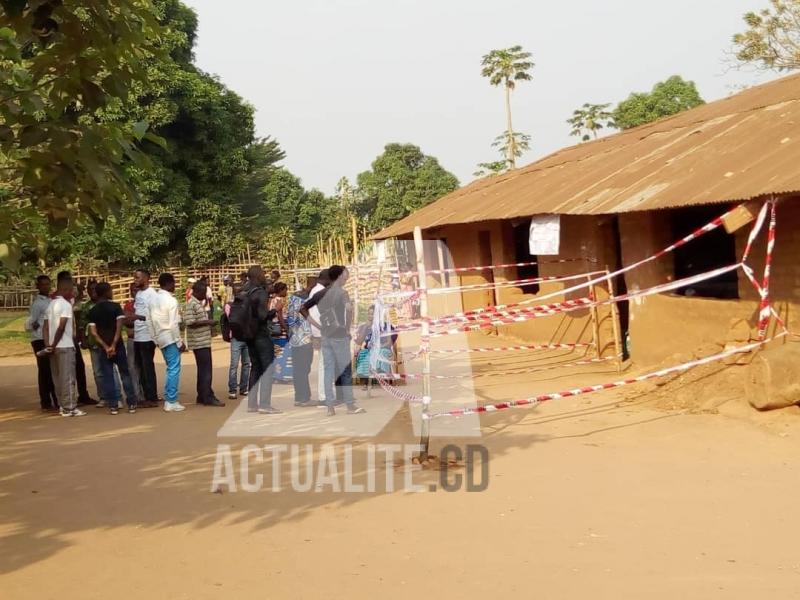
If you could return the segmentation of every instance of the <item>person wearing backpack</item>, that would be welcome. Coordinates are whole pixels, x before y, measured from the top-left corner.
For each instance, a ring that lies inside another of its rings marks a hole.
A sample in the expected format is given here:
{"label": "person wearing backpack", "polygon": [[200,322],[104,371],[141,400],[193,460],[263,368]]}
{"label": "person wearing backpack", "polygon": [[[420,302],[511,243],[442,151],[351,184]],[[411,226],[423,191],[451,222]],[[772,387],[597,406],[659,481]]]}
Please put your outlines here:
{"label": "person wearing backpack", "polygon": [[[235,297],[242,293],[244,284],[237,282],[232,287],[228,300],[225,304],[220,321],[222,336],[225,341],[230,343],[230,358],[228,384],[228,400],[237,400],[237,390],[240,396],[248,396],[251,367],[250,357],[246,340],[237,339],[232,333],[229,320],[231,310]],[[239,372],[239,365],[241,361],[241,372]]]}
{"label": "person wearing backpack", "polygon": [[[348,277],[347,269],[339,264],[329,268],[330,285],[306,301],[300,309],[300,314],[321,330],[321,352],[324,362],[324,385],[328,416],[335,416],[336,395],[334,386],[339,378],[338,390],[340,396],[346,405],[348,414],[360,414],[366,411],[356,405],[352,388],[352,362],[350,328],[352,324],[353,312],[352,302],[344,286]],[[319,312],[318,323],[310,314],[310,310],[318,306]]]}
{"label": "person wearing backpack", "polygon": [[248,412],[257,412],[263,414],[278,414],[282,412],[271,405],[271,397],[274,372],[274,349],[270,328],[275,312],[268,309],[269,295],[267,289],[267,279],[261,266],[252,266],[248,272],[248,281],[243,290],[233,301],[228,319],[231,330],[232,337],[246,342],[251,361],[250,390],[248,396]]}

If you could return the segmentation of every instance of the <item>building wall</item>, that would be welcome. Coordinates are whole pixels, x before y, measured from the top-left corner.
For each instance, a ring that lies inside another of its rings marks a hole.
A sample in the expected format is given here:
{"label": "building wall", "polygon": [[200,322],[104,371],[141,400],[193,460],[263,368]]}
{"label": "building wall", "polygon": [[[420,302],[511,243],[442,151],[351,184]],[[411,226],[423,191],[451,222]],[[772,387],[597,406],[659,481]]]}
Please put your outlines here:
{"label": "building wall", "polygon": [[[561,226],[562,230],[560,256],[539,257],[539,276],[544,277],[574,275],[596,270],[614,269],[618,261],[611,217],[563,216]],[[512,222],[506,221],[493,221],[474,224],[448,226],[425,232],[427,239],[435,238],[446,239],[455,267],[466,267],[490,264],[515,263]],[[589,310],[580,310],[561,315],[540,318],[491,330],[487,334],[497,333],[527,341],[554,343],[587,343],[593,341],[593,328]],[[519,286],[490,290],[466,291],[457,295],[464,311],[499,304],[511,304],[561,291],[587,279],[582,278],[574,281],[541,284],[538,294],[525,293]],[[467,285],[480,283],[513,281],[520,278],[515,267],[490,271],[467,273],[451,279],[450,285]],[[597,317],[601,349],[606,356],[614,354],[614,339],[610,307],[599,307]],[[446,304],[440,296],[433,296],[429,308],[433,315],[452,314],[453,300]],[[585,289],[565,295],[560,294],[544,302],[550,303],[585,297],[588,293]],[[560,258],[584,258],[595,257],[597,262],[582,260],[561,263],[549,262]],[[482,231],[489,235],[489,257],[480,243]],[[607,285],[595,287],[597,298],[608,298]],[[437,283],[429,278],[429,286],[436,287]]]}
{"label": "building wall", "polygon": [[[633,300],[630,304],[630,334],[632,358],[641,364],[657,364],[678,353],[685,353],[710,344],[723,344],[727,341],[731,320],[746,319],[755,335],[759,302],[755,291],[740,269],[738,273],[739,300],[725,300],[682,296],[675,294],[661,294]],[[800,266],[797,259],[800,255],[800,202],[796,198],[784,200],[778,207],[775,250],[771,278],[771,296],[777,309],[793,329],[800,326]],[[620,214],[620,232],[623,262],[629,264],[649,256],[673,242],[670,223],[662,211]],[[644,289],[674,279],[674,258],[668,255],[625,275],[629,291]],[[748,261],[760,279],[763,272],[766,232],[766,223]],[[752,223],[735,232],[737,257],[741,258]],[[720,213],[726,209],[720,206]]]}
{"label": "building wall", "polygon": [[[663,294],[632,300],[629,307],[629,328],[632,358],[640,365],[658,364],[678,353],[686,353],[710,344],[723,344],[727,341],[731,320],[747,319],[755,335],[759,297],[740,270],[738,283],[740,300],[724,300]],[[540,277],[561,276],[616,269],[648,257],[675,241],[670,220],[665,210],[607,216],[562,216],[560,253],[558,257],[540,257]],[[771,296],[777,309],[793,330],[800,330],[800,197],[783,200],[778,206],[775,256],[772,267]],[[489,232],[491,264],[515,263],[512,221],[493,221],[474,224],[447,226],[426,232],[426,238],[446,239],[454,267],[484,265],[486,257],[480,246],[480,232]],[[593,334],[589,310],[582,310],[561,315],[535,319],[493,330],[486,334],[499,333],[528,342],[565,343],[592,342]],[[542,283],[537,294],[524,293],[519,287],[465,292],[433,297],[430,305],[431,315],[441,315],[497,304],[511,304],[562,290],[578,282]],[[625,274],[624,282],[629,292],[645,289],[674,279],[674,257],[668,255]],[[449,285],[462,285],[519,279],[515,268],[470,273],[450,278]],[[598,308],[600,346],[605,357],[615,352],[611,308],[606,306]],[[748,262],[760,278],[763,272],[766,232],[766,224]],[[752,223],[735,232],[737,257],[741,258]],[[584,290],[542,301],[549,303],[586,296]],[[596,290],[598,299],[609,298],[605,284]],[[429,287],[440,287],[444,283],[429,277]],[[575,262],[547,262],[556,259],[582,258]]]}

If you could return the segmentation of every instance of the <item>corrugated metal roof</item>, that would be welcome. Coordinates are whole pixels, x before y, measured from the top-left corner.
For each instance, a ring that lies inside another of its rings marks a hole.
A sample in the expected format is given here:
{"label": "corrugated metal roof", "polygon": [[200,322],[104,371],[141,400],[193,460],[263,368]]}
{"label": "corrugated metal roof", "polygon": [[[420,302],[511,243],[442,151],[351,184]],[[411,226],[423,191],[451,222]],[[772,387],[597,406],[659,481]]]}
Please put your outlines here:
{"label": "corrugated metal roof", "polygon": [[800,75],[794,75],[749,89],[725,99],[710,103],[665,119],[598,140],[563,149],[525,167],[501,175],[484,178],[460,189],[419,210],[378,233],[375,238],[386,238],[410,233],[416,225],[427,228],[444,225],[531,216],[535,214],[605,214],[744,200],[770,194],[780,194],[800,191]]}

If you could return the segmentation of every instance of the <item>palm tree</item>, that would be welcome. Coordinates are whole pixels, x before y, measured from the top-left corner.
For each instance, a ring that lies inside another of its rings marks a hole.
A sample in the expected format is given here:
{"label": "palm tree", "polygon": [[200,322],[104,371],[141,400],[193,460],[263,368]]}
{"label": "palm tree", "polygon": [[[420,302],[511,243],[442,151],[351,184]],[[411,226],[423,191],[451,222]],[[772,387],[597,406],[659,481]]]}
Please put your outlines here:
{"label": "palm tree", "polygon": [[612,117],[612,113],[607,110],[612,104],[595,104],[585,103],[581,108],[577,109],[573,112],[573,117],[567,120],[567,123],[573,127],[569,135],[576,136],[582,136],[582,141],[587,141],[593,138],[597,139],[598,131],[605,127],[613,127]]}
{"label": "palm tree", "polygon": [[512,169],[516,167],[516,140],[513,131],[510,96],[518,81],[528,81],[532,79],[530,72],[535,65],[530,59],[532,55],[524,51],[521,46],[517,45],[509,48],[494,50],[483,56],[482,63],[482,76],[487,77],[493,86],[503,85],[505,90],[505,99],[507,123],[507,138],[509,142],[507,150],[507,160]]}

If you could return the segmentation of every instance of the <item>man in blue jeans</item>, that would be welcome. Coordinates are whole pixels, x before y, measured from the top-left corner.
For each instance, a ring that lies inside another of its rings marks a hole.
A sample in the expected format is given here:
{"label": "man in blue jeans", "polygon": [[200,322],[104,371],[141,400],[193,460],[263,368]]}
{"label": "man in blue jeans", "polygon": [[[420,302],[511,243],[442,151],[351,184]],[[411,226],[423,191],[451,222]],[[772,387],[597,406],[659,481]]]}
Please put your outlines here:
{"label": "man in blue jeans", "polygon": [[[251,367],[251,361],[246,341],[237,339],[230,333],[230,358],[228,384],[228,399],[233,400],[237,399],[237,391],[242,396],[248,396]],[[224,307],[222,320],[226,322],[230,312],[231,303],[234,297],[242,292],[243,288],[243,284],[239,282],[232,285],[232,291],[228,296],[228,300]],[[241,362],[241,374],[238,368]]]}
{"label": "man in blue jeans", "polygon": [[[306,301],[300,309],[300,313],[321,331],[321,352],[324,363],[324,385],[328,416],[335,416],[336,395],[334,385],[338,382],[339,395],[346,405],[348,414],[359,414],[367,412],[355,404],[352,388],[352,360],[350,331],[353,313],[351,300],[344,286],[348,278],[346,267],[335,265],[329,268],[330,285]],[[319,322],[315,323],[308,310],[315,306],[319,309]]]}
{"label": "man in blue jeans", "polygon": [[148,305],[147,310],[146,321],[149,325],[151,338],[160,348],[166,364],[166,379],[164,395],[164,412],[181,412],[185,410],[185,406],[178,401],[178,397],[181,369],[181,363],[180,350],[183,344],[180,331],[180,318],[178,301],[174,298],[175,284],[175,278],[169,273],[163,273],[159,276],[158,283],[160,288]]}
{"label": "man in blue jeans", "polygon": [[125,316],[121,306],[112,300],[112,287],[107,283],[103,282],[96,285],[94,304],[87,314],[89,332],[96,344],[91,350],[96,355],[102,375],[100,382],[103,387],[101,395],[107,404],[110,414],[117,415],[122,394],[117,386],[114,365],[118,368],[127,401],[129,413],[135,413],[138,400],[137,392],[129,371],[126,349],[121,339]]}

